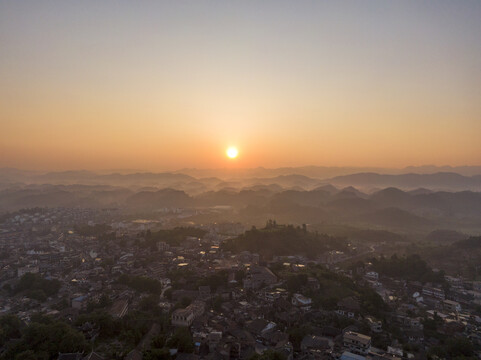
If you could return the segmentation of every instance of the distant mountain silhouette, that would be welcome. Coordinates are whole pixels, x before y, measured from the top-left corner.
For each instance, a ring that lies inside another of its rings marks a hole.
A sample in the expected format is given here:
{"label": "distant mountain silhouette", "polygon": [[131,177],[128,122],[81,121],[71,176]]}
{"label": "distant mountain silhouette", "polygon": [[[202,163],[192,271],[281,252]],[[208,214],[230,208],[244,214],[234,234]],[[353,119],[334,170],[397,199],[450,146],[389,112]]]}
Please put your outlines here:
{"label": "distant mountain silhouette", "polygon": [[[386,175],[374,173],[361,173],[333,178],[333,183],[297,174],[224,180],[219,177],[206,177],[198,178],[178,173],[167,173],[99,174],[88,171],[74,171],[42,173],[10,169],[0,169],[0,212],[13,211],[23,208],[40,207],[89,207],[94,208],[115,207],[135,211],[151,211],[166,208],[179,208],[202,209],[203,215],[197,217],[201,222],[216,221],[222,216],[218,211],[211,214],[212,208],[218,205],[226,205],[232,207],[227,220],[255,223],[272,217],[285,223],[338,224],[360,224],[367,228],[400,230],[428,232],[443,228],[455,230],[462,229],[481,229],[481,193],[467,189],[475,188],[481,181],[481,176],[469,177],[451,173]],[[440,191],[436,188],[459,188],[464,191]]]}
{"label": "distant mountain silhouette", "polygon": [[427,241],[432,242],[438,244],[449,243],[453,243],[467,238],[467,235],[464,234],[460,232],[452,230],[437,230],[430,232],[425,238]]}
{"label": "distant mountain silhouette", "polygon": [[416,228],[422,226],[432,225],[432,222],[428,220],[410,213],[401,209],[393,207],[382,209],[369,213],[360,216],[360,220],[365,221],[371,224],[379,225],[388,227],[403,228]]}
{"label": "distant mountain silhouette", "polygon": [[374,173],[359,173],[348,175],[335,177],[328,180],[331,184],[339,186],[348,185],[357,186],[365,188],[374,187],[395,187],[407,189],[413,189],[421,187],[432,189],[460,189],[465,190],[470,189],[481,190],[481,176],[473,176],[469,177],[454,173],[415,174],[390,175]]}
{"label": "distant mountain silhouette", "polygon": [[128,207],[147,209],[146,208],[160,209],[158,208],[180,208],[188,206],[192,203],[192,198],[182,191],[171,189],[163,189],[155,192],[143,191],[135,194],[126,199],[125,205]]}

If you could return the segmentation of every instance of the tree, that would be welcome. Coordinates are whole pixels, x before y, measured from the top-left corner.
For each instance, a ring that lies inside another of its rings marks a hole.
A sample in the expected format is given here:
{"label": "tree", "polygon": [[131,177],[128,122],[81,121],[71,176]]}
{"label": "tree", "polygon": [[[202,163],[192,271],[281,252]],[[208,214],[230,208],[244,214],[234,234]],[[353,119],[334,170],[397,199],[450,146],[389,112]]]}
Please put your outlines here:
{"label": "tree", "polygon": [[295,293],[300,291],[302,287],[306,285],[308,281],[308,278],[307,274],[298,274],[296,275],[292,275],[288,277],[287,282],[287,288],[291,293]]}
{"label": "tree", "polygon": [[99,336],[104,339],[112,337],[119,333],[119,328],[118,324],[111,315],[104,311],[98,310],[92,313],[88,314],[84,314],[79,316],[76,321],[76,325],[79,326],[87,322],[93,323],[97,327],[99,328]]}
{"label": "tree", "polygon": [[248,359],[251,360],[286,360],[286,355],[285,357],[282,353],[272,350],[267,350],[261,355],[255,354]]}
{"label": "tree", "polygon": [[474,355],[474,347],[470,340],[466,338],[457,337],[448,339],[446,346],[446,350],[449,355],[453,358],[460,357],[469,357]]}
{"label": "tree", "polygon": [[169,349],[164,348],[162,349],[155,349],[147,350],[143,352],[143,359],[146,360],[168,360],[172,359],[170,354]]}
{"label": "tree", "polygon": [[164,347],[166,342],[166,336],[161,334],[156,336],[152,339],[151,344],[152,348],[156,349],[160,349]]}
{"label": "tree", "polygon": [[310,331],[310,327],[306,325],[305,325],[301,327],[292,327],[288,329],[289,339],[290,341],[293,345],[295,349],[300,349],[300,347],[302,340]]}
{"label": "tree", "polygon": [[162,289],[161,283],[157,280],[146,277],[140,276],[129,276],[123,273],[118,279],[118,283],[124,284],[130,287],[139,292],[145,292],[153,294],[160,294]]}
{"label": "tree", "polygon": [[29,350],[34,353],[36,359],[52,359],[57,356],[59,352],[88,352],[90,348],[83,335],[63,322],[60,321],[49,324],[44,324],[33,322],[27,327],[26,327],[20,340],[10,345],[3,355],[3,359],[16,359],[17,355],[21,359],[30,359],[31,357]]}
{"label": "tree", "polygon": [[26,295],[37,300],[41,301],[45,298],[57,294],[61,286],[60,281],[56,280],[50,280],[43,278],[40,274],[26,273],[20,279],[15,289],[16,293],[23,291],[27,291]]}
{"label": "tree", "polygon": [[167,342],[167,348],[177,348],[179,352],[192,353],[194,349],[193,340],[190,332],[188,328],[182,327],[178,327],[171,338]]}
{"label": "tree", "polygon": [[27,350],[20,353],[15,356],[15,360],[36,360],[38,359],[35,353],[31,350]]}
{"label": "tree", "polygon": [[9,339],[16,338],[21,338],[21,332],[22,322],[17,316],[13,315],[4,315],[0,317],[0,347]]}
{"label": "tree", "polygon": [[149,296],[142,298],[139,304],[140,309],[143,311],[147,311],[156,312],[155,309],[160,310],[159,306],[158,305],[159,300],[158,299],[158,295],[149,295]]}

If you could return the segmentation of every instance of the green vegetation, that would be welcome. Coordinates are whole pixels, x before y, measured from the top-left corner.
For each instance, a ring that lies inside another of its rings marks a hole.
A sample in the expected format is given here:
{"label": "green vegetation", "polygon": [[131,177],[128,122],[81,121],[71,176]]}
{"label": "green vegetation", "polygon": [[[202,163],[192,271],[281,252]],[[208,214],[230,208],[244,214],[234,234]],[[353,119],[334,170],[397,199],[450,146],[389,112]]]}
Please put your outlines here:
{"label": "green vegetation", "polygon": [[335,250],[349,251],[345,238],[339,238],[317,233],[308,232],[303,228],[289,225],[287,226],[270,226],[260,230],[255,228],[234,239],[224,242],[222,246],[223,250],[235,252],[248,251],[262,255],[270,259],[273,255],[285,256],[298,254],[302,254],[311,258],[330,250]]}
{"label": "green vegetation", "polygon": [[143,352],[143,359],[146,360],[169,360],[172,358],[170,354],[169,349],[163,348],[161,349],[155,349],[147,350]]}
{"label": "green vegetation", "polygon": [[286,360],[286,355],[285,357],[282,353],[272,350],[267,350],[261,355],[255,354],[250,357],[249,360]]}
{"label": "green vegetation", "polygon": [[303,339],[306,335],[310,334],[312,330],[311,326],[307,324],[305,324],[299,327],[290,327],[287,331],[289,335],[289,341],[292,343],[295,350],[298,351],[300,350],[301,343]]}
{"label": "green vegetation", "polygon": [[420,281],[424,283],[429,282],[435,282],[442,283],[445,281],[444,277],[445,275],[443,271],[435,273],[419,255],[411,255],[399,257],[395,254],[388,258],[383,257],[370,259],[373,265],[373,269],[379,273],[391,277],[414,281]]}
{"label": "green vegetation", "polygon": [[119,334],[119,324],[111,315],[104,311],[96,310],[98,311],[90,312],[87,314],[83,314],[78,317],[75,323],[76,326],[80,326],[85,323],[88,322],[95,325],[99,330],[99,337],[102,339],[107,339],[114,336]]}
{"label": "green vegetation", "polygon": [[4,345],[7,340],[20,338],[21,336],[22,323],[19,318],[13,315],[5,315],[0,317],[0,347]]}
{"label": "green vegetation", "polygon": [[123,273],[118,279],[119,283],[126,285],[139,292],[145,292],[155,294],[160,294],[162,289],[161,283],[157,280],[141,276],[129,276]]}
{"label": "green vegetation", "polygon": [[430,348],[428,352],[428,358],[431,359],[438,358],[461,359],[474,359],[474,347],[472,343],[466,338],[460,337],[448,338],[445,343],[441,345],[435,346]]}
{"label": "green vegetation", "polygon": [[228,276],[228,272],[223,270],[214,273],[209,275],[200,277],[197,273],[188,268],[181,268],[170,271],[166,276],[171,279],[173,284],[173,288],[176,289],[180,288],[190,290],[198,290],[199,286],[210,286],[212,292],[219,288],[223,287],[227,285]]}
{"label": "green vegetation", "polygon": [[61,282],[55,279],[50,280],[43,278],[40,274],[26,273],[21,278],[15,288],[15,293],[25,292],[25,295],[30,298],[43,302],[49,297],[57,294],[61,286]]}
{"label": "green vegetation", "polygon": [[168,339],[166,344],[168,348],[177,348],[179,352],[188,353],[192,353],[194,350],[194,346],[192,337],[189,328],[181,327],[176,329],[172,337]]}
{"label": "green vegetation", "polygon": [[294,293],[298,292],[307,284],[308,278],[307,274],[304,273],[302,274],[289,275],[287,279],[286,286],[288,291],[292,293]]}
{"label": "green vegetation", "polygon": [[462,249],[477,249],[481,248],[481,236],[477,236],[479,237],[470,237],[467,239],[458,241],[451,246],[456,247]]}
{"label": "green vegetation", "polygon": [[[286,280],[287,289],[291,292],[301,292],[305,295],[311,297],[315,307],[319,307],[327,310],[336,310],[338,301],[348,297],[354,297],[359,303],[361,313],[368,315],[373,315],[382,319],[384,312],[388,310],[388,306],[384,302],[379,294],[369,287],[360,286],[346,276],[332,272],[321,265],[313,265],[300,269],[297,273],[293,274],[289,267],[282,270],[276,271],[277,275]],[[320,289],[316,290],[310,289],[307,285],[308,277],[316,278],[319,282]]]}
{"label": "green vegetation", "polygon": [[162,314],[156,309],[144,309],[143,310],[130,312],[121,319],[116,319],[106,312],[101,310],[97,310],[91,313],[80,314],[75,323],[75,326],[79,327],[86,323],[89,323],[99,330],[99,340],[104,341],[111,339],[119,339],[127,348],[136,346],[145,334],[147,333],[154,323],[159,324],[164,332],[168,327],[169,321],[168,316]]}
{"label": "green vegetation", "polygon": [[100,309],[104,309],[112,305],[112,301],[107,294],[103,294],[100,298],[98,302],[94,302],[90,301],[87,305],[87,312],[92,312],[95,310]]}
{"label": "green vegetation", "polygon": [[27,326],[22,327],[19,319],[14,317],[10,316],[0,318],[0,329],[6,336],[18,339],[17,341],[7,343],[5,346],[5,351],[2,355],[1,360],[20,359],[35,359],[48,360],[57,358],[59,352],[86,352],[90,351],[90,347],[81,333],[69,326],[64,322],[51,320],[47,321],[42,317],[32,318],[32,322]]}
{"label": "green vegetation", "polygon": [[226,271],[219,271],[215,273],[206,277],[201,278],[197,281],[198,286],[210,286],[211,290],[214,291],[218,288],[222,287],[227,285],[228,276],[228,272]]}

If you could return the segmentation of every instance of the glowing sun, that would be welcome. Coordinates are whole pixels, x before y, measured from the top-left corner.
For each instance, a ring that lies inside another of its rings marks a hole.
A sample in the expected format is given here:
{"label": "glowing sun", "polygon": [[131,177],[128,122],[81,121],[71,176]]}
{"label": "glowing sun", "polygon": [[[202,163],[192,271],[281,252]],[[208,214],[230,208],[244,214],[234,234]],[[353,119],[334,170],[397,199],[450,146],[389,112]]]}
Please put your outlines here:
{"label": "glowing sun", "polygon": [[226,155],[231,159],[233,159],[237,157],[238,156],[238,152],[237,148],[233,147],[229,147],[226,151]]}

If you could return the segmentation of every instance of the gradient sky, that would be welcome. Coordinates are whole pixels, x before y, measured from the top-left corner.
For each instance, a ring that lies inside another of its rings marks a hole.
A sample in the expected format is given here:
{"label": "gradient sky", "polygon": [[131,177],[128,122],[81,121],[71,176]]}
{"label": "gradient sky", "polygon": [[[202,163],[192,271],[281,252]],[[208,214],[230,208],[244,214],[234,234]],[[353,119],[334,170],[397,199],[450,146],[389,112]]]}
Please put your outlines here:
{"label": "gradient sky", "polygon": [[[305,165],[398,167],[423,164],[481,165],[481,1],[165,1],[0,1],[0,165],[28,169],[102,169],[125,168],[156,170],[171,170],[186,167],[204,168],[301,166]],[[226,160],[225,150],[230,144],[238,147],[241,156],[235,160]]]}

